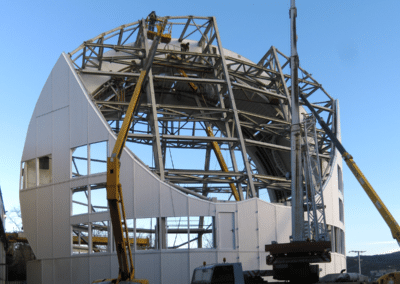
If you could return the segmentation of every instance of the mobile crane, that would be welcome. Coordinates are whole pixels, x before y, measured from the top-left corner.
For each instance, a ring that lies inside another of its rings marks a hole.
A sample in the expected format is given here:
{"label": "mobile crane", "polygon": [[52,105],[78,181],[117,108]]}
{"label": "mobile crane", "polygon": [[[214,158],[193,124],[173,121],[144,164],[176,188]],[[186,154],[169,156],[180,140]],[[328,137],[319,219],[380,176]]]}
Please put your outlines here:
{"label": "mobile crane", "polygon": [[139,103],[142,87],[146,82],[147,76],[152,65],[157,48],[167,23],[167,19],[157,18],[157,32],[155,36],[146,61],[144,62],[143,67],[137,82],[131,99],[121,128],[116,141],[112,154],[107,160],[107,197],[113,231],[118,259],[119,267],[119,274],[117,279],[107,279],[97,280],[92,283],[111,284],[121,284],[136,283],[149,284],[148,280],[144,279],[134,279],[134,269],[132,255],[128,233],[127,224],[123,199],[122,190],[119,178],[120,172],[120,159],[127,137],[130,126],[135,112]]}
{"label": "mobile crane", "polygon": [[354,161],[352,156],[347,152],[341,143],[332,132],[324,121],[319,115],[318,113],[312,106],[303,94],[299,92],[300,97],[304,103],[310,110],[318,121],[322,128],[329,137],[342,156],[348,166],[360,184],[363,188],[374,205],[377,209],[384,220],[389,227],[391,231],[393,238],[397,241],[400,247],[400,227],[390,212],[366,178]]}

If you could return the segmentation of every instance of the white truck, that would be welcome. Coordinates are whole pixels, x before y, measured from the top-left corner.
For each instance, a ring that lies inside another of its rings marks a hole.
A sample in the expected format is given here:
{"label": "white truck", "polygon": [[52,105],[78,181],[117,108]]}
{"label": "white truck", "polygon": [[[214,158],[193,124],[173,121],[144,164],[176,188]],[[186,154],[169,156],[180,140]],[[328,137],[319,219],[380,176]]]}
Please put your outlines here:
{"label": "white truck", "polygon": [[221,263],[217,264],[207,265],[195,268],[192,278],[191,284],[248,284],[269,283],[263,280],[261,276],[272,276],[272,271],[266,270],[243,271],[241,263]]}

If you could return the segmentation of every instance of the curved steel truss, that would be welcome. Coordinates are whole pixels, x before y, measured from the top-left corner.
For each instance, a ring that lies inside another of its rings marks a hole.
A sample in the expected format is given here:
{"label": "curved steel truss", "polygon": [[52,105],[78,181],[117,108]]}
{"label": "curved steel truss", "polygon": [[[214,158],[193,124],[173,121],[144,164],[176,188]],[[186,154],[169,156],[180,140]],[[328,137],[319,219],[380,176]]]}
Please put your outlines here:
{"label": "curved steel truss", "polygon": [[[161,178],[200,195],[229,199],[232,195],[232,183],[237,189],[241,199],[258,196],[262,190],[268,190],[270,201],[285,203],[290,197],[290,99],[291,79],[285,72],[289,70],[289,57],[272,46],[258,62],[254,63],[240,55],[223,48],[215,17],[168,17],[168,27],[172,34],[172,41],[167,44],[160,44],[132,126],[128,138],[130,149]],[[69,54],[92,99],[114,132],[118,132],[142,66],[149,51],[150,42],[147,38],[147,24],[144,19],[130,24],[121,26],[85,42]],[[336,123],[335,101],[309,73],[299,67],[300,91],[310,100],[335,133]],[[326,181],[330,173],[334,148],[330,140],[321,129],[316,129],[322,168],[322,182]],[[224,171],[212,146],[213,141],[217,142],[227,167]],[[190,43],[189,51],[184,51],[180,43]],[[206,127],[211,127],[213,135],[207,134]],[[301,107],[301,113],[306,114],[305,109]]]}

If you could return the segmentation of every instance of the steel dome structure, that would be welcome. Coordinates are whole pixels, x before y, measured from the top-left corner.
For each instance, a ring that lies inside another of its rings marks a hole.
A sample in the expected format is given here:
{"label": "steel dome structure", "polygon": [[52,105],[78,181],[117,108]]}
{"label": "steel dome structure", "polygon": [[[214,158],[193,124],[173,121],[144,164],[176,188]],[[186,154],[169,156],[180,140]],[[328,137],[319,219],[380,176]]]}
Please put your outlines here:
{"label": "steel dome structure", "polygon": [[[258,62],[254,63],[238,54],[223,48],[214,17],[168,17],[169,29],[177,37],[167,44],[161,44],[154,60],[150,82],[140,103],[140,107],[127,141],[135,144],[128,147],[163,180],[169,181],[198,194],[216,196],[221,199],[231,198],[217,193],[232,193],[228,184],[233,183],[237,186],[241,200],[259,195],[260,191],[268,190],[270,201],[284,203],[290,198],[290,180],[286,178],[290,170],[290,76],[284,73],[289,64],[289,58],[272,46]],[[146,23],[136,22],[109,31],[85,42],[70,54],[77,71],[81,76],[94,102],[112,129],[117,134],[136,82],[139,72],[150,46],[145,33]],[[328,122],[335,133],[336,102],[309,73],[300,68],[301,91]],[[335,149],[323,132],[319,131],[320,156],[323,160],[323,182],[328,178]],[[230,171],[224,172],[217,163],[210,141],[218,141]],[[181,42],[190,44],[190,50],[186,53],[181,51]],[[217,138],[208,136],[205,130],[209,125]],[[147,149],[136,144],[149,145]]]}
{"label": "steel dome structure", "polygon": [[[290,148],[291,113],[289,58],[272,45],[257,63],[223,47],[215,17],[168,17],[167,33],[172,39],[159,44],[125,148],[121,156],[121,180],[137,278],[149,279],[151,283],[189,282],[193,269],[203,263],[221,262],[224,257],[229,262],[242,262],[244,269],[268,269],[264,245],[274,242],[287,242],[291,233]],[[144,19],[109,30],[85,42],[70,53],[61,55],[50,74],[38,100],[29,126],[22,158],[20,195],[22,219],[27,238],[37,258],[28,265],[28,277],[32,283],[88,283],[93,280],[115,276],[119,272],[106,198],[106,158],[111,152],[142,67],[148,55],[152,40],[148,36],[148,22]],[[321,167],[327,223],[332,242],[332,263],[321,265],[323,274],[340,271],[346,266],[344,240],[343,189],[340,155],[322,130],[317,129],[316,136]],[[300,89],[340,139],[340,122],[338,104],[307,71],[299,68]],[[307,109],[301,106],[299,111],[306,116]]]}

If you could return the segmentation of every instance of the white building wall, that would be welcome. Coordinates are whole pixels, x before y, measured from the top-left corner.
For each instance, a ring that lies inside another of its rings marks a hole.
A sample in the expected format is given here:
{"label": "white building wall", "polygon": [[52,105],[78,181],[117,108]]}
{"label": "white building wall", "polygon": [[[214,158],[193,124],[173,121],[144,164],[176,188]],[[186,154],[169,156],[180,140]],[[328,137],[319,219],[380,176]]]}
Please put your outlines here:
{"label": "white building wall", "polygon": [[[28,283],[88,283],[96,279],[117,277],[118,265],[115,252],[94,254],[72,255],[72,224],[110,220],[108,212],[86,214],[71,216],[71,188],[98,183],[107,181],[105,173],[75,178],[71,178],[71,148],[107,140],[109,154],[115,142],[115,137],[89,97],[79,77],[74,70],[68,56],[61,54],[43,89],[38,101],[29,126],[22,161],[26,161],[46,155],[51,155],[52,165],[52,183],[20,190],[20,195],[22,219],[27,238],[38,260],[31,262],[28,267]],[[244,269],[267,269],[264,246],[274,241],[281,243],[288,242],[291,234],[291,208],[266,202],[255,198],[239,202],[210,202],[188,196],[161,181],[142,164],[136,160],[131,152],[125,149],[121,157],[121,182],[123,190],[127,218],[157,218],[187,216],[214,216],[216,249],[168,249],[141,251],[134,251],[134,263],[136,271],[136,277],[149,279],[150,283],[189,283],[192,271],[205,261],[209,263],[222,262],[224,257],[229,262],[242,262]],[[328,224],[344,229],[344,224],[338,220],[338,201],[336,165],[333,174],[324,194]],[[344,255],[333,253],[331,264],[322,264],[323,272],[336,272],[346,267]],[[341,164],[341,160],[337,157],[336,162]]]}

